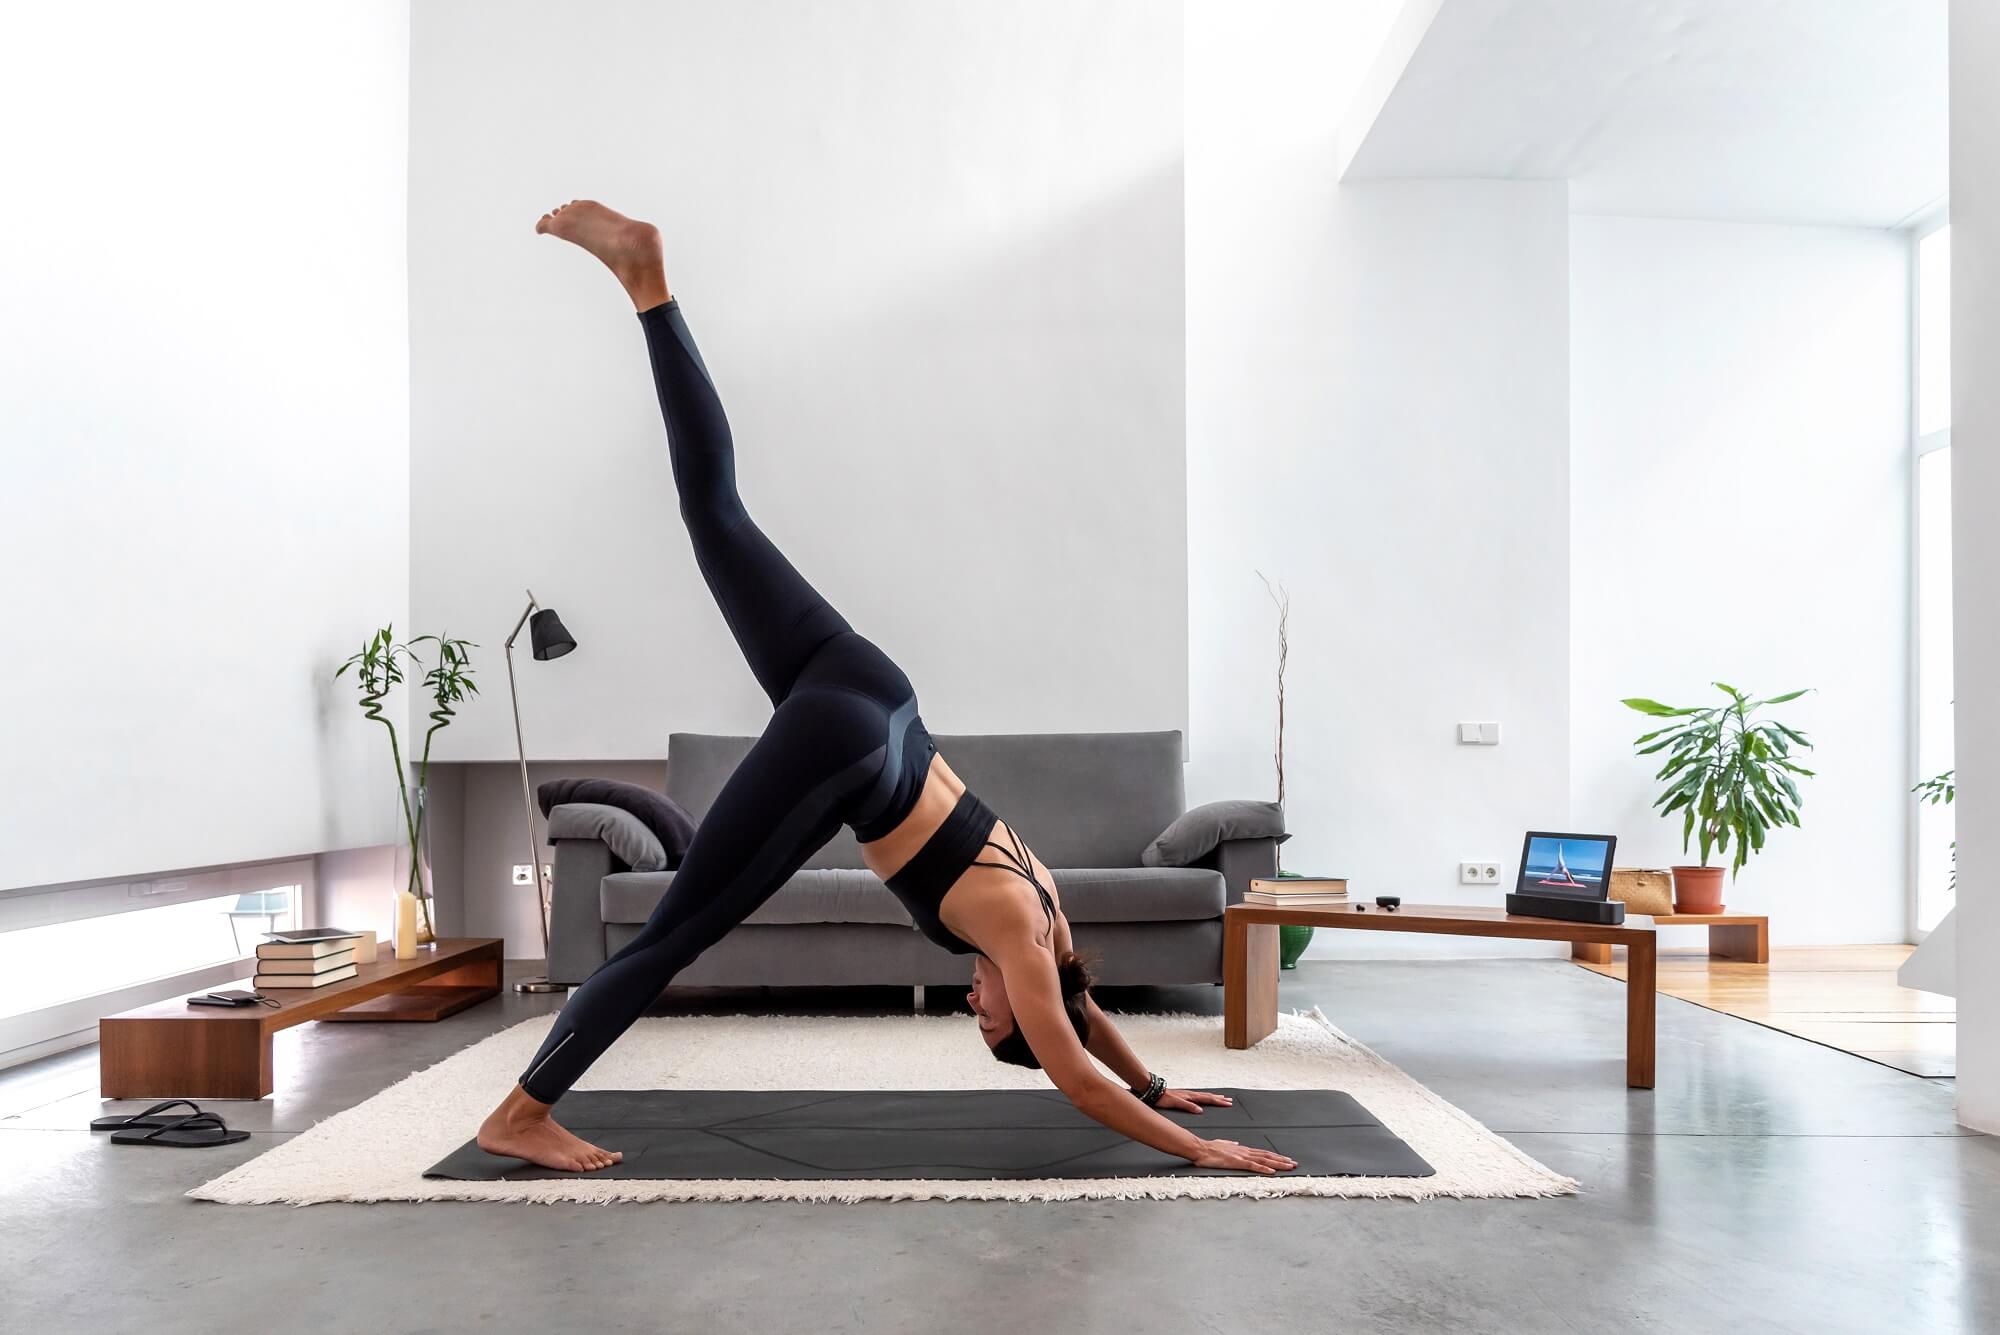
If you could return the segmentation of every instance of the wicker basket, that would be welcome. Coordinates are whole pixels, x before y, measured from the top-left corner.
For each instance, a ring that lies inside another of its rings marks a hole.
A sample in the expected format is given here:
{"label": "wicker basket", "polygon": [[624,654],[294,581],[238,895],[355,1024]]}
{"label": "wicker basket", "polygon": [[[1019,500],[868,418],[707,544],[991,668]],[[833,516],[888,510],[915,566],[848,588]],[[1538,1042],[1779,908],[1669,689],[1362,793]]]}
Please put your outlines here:
{"label": "wicker basket", "polygon": [[1669,914],[1673,911],[1672,873],[1668,870],[1613,868],[1609,891],[1611,899],[1624,902],[1629,913],[1653,916]]}

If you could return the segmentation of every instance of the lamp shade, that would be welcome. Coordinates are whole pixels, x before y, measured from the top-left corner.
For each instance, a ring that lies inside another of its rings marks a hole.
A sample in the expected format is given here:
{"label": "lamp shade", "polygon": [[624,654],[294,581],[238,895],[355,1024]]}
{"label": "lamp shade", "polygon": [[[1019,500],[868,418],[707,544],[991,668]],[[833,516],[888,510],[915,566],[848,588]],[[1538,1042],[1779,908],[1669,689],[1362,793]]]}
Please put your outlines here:
{"label": "lamp shade", "polygon": [[533,659],[548,660],[564,656],[576,647],[576,642],[553,609],[543,608],[532,614],[529,625]]}

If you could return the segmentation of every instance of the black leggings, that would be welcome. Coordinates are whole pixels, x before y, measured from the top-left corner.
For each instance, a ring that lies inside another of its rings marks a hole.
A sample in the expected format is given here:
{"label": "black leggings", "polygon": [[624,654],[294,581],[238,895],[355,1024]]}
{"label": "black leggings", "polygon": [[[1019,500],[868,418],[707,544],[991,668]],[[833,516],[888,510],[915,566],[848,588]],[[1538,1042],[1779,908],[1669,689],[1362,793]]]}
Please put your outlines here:
{"label": "black leggings", "polygon": [[752,913],[846,822],[862,829],[903,814],[894,807],[912,799],[914,753],[906,760],[903,743],[912,728],[921,733],[912,685],[894,663],[862,636],[801,576],[748,516],[736,490],[732,437],[718,397],[675,300],[640,314],[666,424],[680,508],[700,569],[756,679],[772,700],[776,712],[704,816],[670,886],[638,936],[593,973],[572,995],[520,1082],[529,1096],[554,1103],[690,962]]}

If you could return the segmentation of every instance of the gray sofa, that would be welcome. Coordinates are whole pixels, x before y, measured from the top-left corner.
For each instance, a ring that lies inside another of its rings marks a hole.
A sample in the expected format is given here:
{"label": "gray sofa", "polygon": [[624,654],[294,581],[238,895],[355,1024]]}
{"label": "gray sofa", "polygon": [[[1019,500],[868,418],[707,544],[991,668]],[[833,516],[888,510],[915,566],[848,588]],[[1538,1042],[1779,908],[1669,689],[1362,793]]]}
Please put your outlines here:
{"label": "gray sofa", "polygon": [[[1017,829],[1052,872],[1079,951],[1096,954],[1100,982],[1113,985],[1221,982],[1223,907],[1240,899],[1250,879],[1276,873],[1276,838],[1227,839],[1191,866],[1142,866],[1140,853],[1185,812],[1181,733],[1163,732],[937,736],[938,748],[962,779]],[[864,867],[853,834],[844,828],[757,911],[675,980],[693,986],[963,985],[970,980],[970,958],[949,954],[918,933],[899,901]],[[632,871],[598,838],[556,838],[548,976],[574,986],[634,937],[674,879],[674,871]],[[670,739],[666,792],[698,821],[755,739],[675,733]]]}

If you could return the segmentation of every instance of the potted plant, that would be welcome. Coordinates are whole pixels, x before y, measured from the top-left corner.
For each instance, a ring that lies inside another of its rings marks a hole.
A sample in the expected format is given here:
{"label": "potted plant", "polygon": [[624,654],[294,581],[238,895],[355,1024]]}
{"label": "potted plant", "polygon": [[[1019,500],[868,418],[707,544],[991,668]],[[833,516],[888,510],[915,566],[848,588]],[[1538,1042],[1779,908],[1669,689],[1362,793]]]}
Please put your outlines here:
{"label": "potted plant", "polygon": [[[422,636],[407,643],[395,642],[391,625],[381,628],[335,672],[336,679],[354,670],[364,717],[382,724],[388,732],[404,831],[410,850],[407,890],[418,899],[420,917],[419,940],[427,943],[435,940],[427,872],[427,781],[431,750],[436,733],[448,726],[455,714],[455,707],[476,693],[467,641],[441,636]],[[423,667],[416,645],[435,645],[439,661],[421,677],[431,694],[431,708],[414,786],[409,781],[395,724],[381,712],[388,693],[406,680],[405,662]]]}
{"label": "potted plant", "polygon": [[434,736],[452,722],[458,705],[478,693],[468,651],[475,646],[462,639],[426,635],[409,641],[411,659],[422,666],[415,645],[433,645],[438,659],[421,678],[431,697],[430,725],[425,729],[415,784],[405,809],[413,815],[412,852],[409,891],[418,898],[423,915],[420,942],[436,939],[429,908],[432,897],[428,851],[428,773]]}
{"label": "potted plant", "polygon": [[1712,707],[1673,707],[1648,698],[1626,698],[1623,703],[1641,714],[1675,721],[1639,737],[1634,744],[1638,755],[1665,754],[1665,762],[1654,777],[1665,785],[1653,804],[1664,815],[1683,813],[1683,853],[1698,839],[1700,865],[1673,867],[1676,913],[1709,914],[1722,912],[1722,866],[1709,866],[1712,854],[1729,854],[1732,881],[1751,855],[1762,850],[1770,829],[1783,825],[1799,826],[1800,794],[1795,779],[1813,774],[1792,758],[1794,748],[1812,749],[1806,735],[1773,718],[1756,719],[1759,710],[1793,701],[1807,692],[1802,690],[1764,699],[1753,698],[1725,683],[1713,682],[1729,699]]}
{"label": "potted plant", "polygon": [[[1924,780],[1912,789],[1926,805],[1952,805],[1955,800],[1955,767]],[[1954,838],[1950,846],[1952,860],[1947,889],[1954,894],[1956,890],[1956,842]]]}

